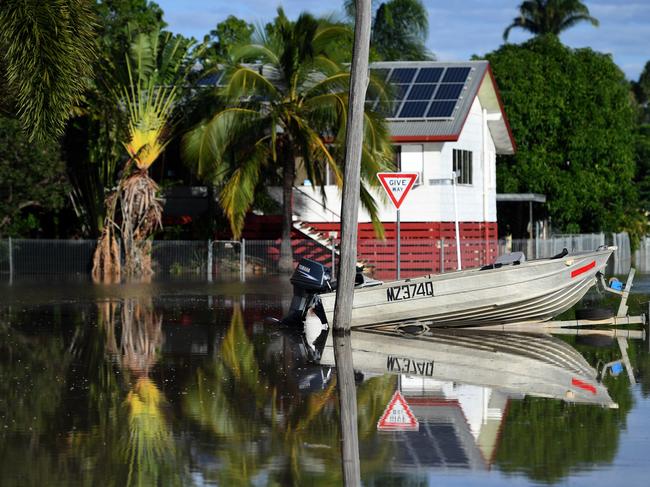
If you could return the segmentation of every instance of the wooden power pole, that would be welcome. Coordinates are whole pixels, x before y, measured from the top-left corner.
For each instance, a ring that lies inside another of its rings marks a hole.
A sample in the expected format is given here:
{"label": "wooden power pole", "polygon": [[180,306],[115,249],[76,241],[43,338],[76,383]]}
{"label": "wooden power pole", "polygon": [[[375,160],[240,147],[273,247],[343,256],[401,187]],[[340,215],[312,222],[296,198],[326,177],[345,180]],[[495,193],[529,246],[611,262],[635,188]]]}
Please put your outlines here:
{"label": "wooden power pole", "polygon": [[357,252],[358,216],[360,193],[360,168],[363,138],[363,124],[366,91],[368,83],[370,28],[371,30],[371,0],[356,0],[356,14],[354,43],[351,70],[347,125],[341,218],[341,232],[340,263],[338,271],[338,281],[333,323],[334,346],[339,394],[344,486],[360,486],[360,467],[358,447],[357,409],[351,346],[349,333],[352,311]]}
{"label": "wooden power pole", "polygon": [[368,83],[368,62],[371,17],[370,8],[370,0],[356,0],[356,16],[354,44],[351,71],[345,154],[341,219],[340,259],[333,325],[334,330],[349,330],[351,318],[357,253],[358,217],[360,194],[360,167],[362,151],[363,131],[363,123],[366,91]]}

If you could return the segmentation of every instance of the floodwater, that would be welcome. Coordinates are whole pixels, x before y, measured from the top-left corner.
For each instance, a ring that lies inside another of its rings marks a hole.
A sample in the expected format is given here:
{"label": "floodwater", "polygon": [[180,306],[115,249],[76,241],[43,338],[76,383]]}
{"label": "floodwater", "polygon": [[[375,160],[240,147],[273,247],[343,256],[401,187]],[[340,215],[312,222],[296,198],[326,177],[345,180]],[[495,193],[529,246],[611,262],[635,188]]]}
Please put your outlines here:
{"label": "floodwater", "polygon": [[[617,340],[609,337],[433,332],[423,340],[389,336],[396,355],[373,355],[373,335],[365,353],[352,350],[354,365],[346,400],[356,396],[356,408],[341,412],[337,374],[330,349],[326,348],[320,364],[306,363],[303,354],[310,346],[298,335],[283,332],[263,322],[266,316],[280,317],[288,307],[292,288],[282,280],[268,279],[244,284],[175,282],[127,286],[94,286],[89,283],[18,282],[0,287],[0,486],[52,485],[143,486],[161,485],[278,486],[344,485],[343,467],[358,457],[361,483],[366,486],[443,486],[555,484],[577,486],[646,485],[650,470],[650,359],[648,339]],[[631,313],[640,313],[650,299],[650,276],[637,276],[634,294],[630,297]],[[429,349],[431,360],[417,359],[414,349],[421,344]],[[620,359],[628,355],[634,385]],[[595,374],[606,367],[602,384]]]}

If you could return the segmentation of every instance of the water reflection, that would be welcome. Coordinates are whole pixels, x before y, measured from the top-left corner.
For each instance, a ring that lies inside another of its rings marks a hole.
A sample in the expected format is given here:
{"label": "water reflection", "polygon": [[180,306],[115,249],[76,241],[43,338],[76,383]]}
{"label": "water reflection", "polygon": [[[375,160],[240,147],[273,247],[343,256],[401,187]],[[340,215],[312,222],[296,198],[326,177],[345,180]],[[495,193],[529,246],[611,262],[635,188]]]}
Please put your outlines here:
{"label": "water reflection", "polygon": [[[263,325],[262,317],[280,303],[267,296],[247,296],[246,303],[234,296],[141,296],[137,299],[126,297],[46,305],[0,306],[0,485],[343,485],[341,441],[350,430],[341,426],[339,372],[334,366],[332,342],[323,349],[321,363],[315,363],[318,333],[306,337]],[[449,472],[473,472],[469,484],[496,470],[535,481],[555,482],[589,470],[612,466],[634,401],[626,373],[598,380],[597,368],[621,358],[615,341],[597,347],[572,337],[554,338],[545,335],[463,332],[432,332],[416,337],[376,327],[351,334],[356,398],[360,475],[363,485],[445,483],[436,478]],[[418,431],[379,432],[376,426],[396,390],[400,390],[420,425]],[[631,341],[627,354],[639,381],[637,401],[648,401],[650,361],[645,342]]]}
{"label": "water reflection", "polygon": [[343,329],[337,329],[333,339],[333,347],[337,372],[340,412],[341,450],[343,477],[346,486],[360,486],[360,469],[358,427],[357,400],[354,375],[352,345],[349,333],[341,333]]}
{"label": "water reflection", "polygon": [[[611,461],[616,450],[619,432],[631,404],[626,382],[609,377],[606,385],[599,381],[599,372],[569,343],[549,335],[463,330],[432,331],[423,329],[415,336],[394,325],[359,327],[352,332],[353,361],[366,375],[394,374],[397,380],[395,389],[401,392],[419,425],[419,429],[379,433],[373,440],[384,443],[389,435],[392,449],[388,471],[402,473],[414,480],[425,471],[436,472],[459,469],[488,470],[495,466],[510,472],[524,471],[534,480],[557,481],[574,468],[588,469],[589,465]],[[618,349],[595,350],[591,347],[593,363],[604,364],[616,359]],[[334,364],[333,343],[327,342],[321,363]],[[618,404],[610,396],[607,386],[614,389]]]}

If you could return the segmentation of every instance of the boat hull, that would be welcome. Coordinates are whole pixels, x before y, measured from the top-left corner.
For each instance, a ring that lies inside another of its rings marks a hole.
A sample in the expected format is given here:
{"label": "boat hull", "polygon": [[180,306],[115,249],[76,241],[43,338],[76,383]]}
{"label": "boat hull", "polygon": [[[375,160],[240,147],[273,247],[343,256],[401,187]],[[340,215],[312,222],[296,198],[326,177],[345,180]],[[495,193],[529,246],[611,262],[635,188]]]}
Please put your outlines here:
{"label": "boat hull", "polygon": [[[558,259],[542,259],[494,269],[461,271],[390,282],[368,288],[355,289],[351,326],[359,326],[368,324],[413,321],[425,321],[431,326],[469,326],[481,324],[498,324],[536,322],[549,320],[576,304],[596,282],[597,273],[602,272],[615,248],[609,247],[590,252],[571,254]],[[335,299],[335,292],[319,295],[328,321],[332,322]]]}

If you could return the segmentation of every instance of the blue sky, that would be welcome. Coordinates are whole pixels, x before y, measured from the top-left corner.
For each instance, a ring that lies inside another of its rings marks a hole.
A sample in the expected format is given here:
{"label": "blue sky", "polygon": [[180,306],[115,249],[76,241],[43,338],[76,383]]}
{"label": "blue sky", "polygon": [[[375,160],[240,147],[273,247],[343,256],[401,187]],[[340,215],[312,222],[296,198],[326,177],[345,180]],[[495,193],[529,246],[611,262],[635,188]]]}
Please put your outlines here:
{"label": "blue sky", "polygon": [[[499,47],[502,43],[502,33],[517,14],[517,7],[522,0],[462,0],[448,1],[423,0],[429,15],[430,30],[427,46],[441,61],[466,60],[473,54],[483,54]],[[585,0],[592,16],[600,20],[600,26],[596,28],[587,23],[579,24],[561,35],[561,41],[572,47],[590,47],[595,50],[612,54],[615,61],[630,79],[637,80],[645,64],[650,58],[650,0]],[[165,19],[171,31],[200,39],[229,15],[234,15],[256,25],[265,23],[272,19],[278,6],[282,5],[290,18],[294,18],[301,12],[305,10],[315,14],[326,14],[342,12],[343,0],[324,1],[320,0],[244,0],[228,2],[221,0],[155,0],[165,12]],[[509,42],[520,42],[530,37],[518,28],[510,32]]]}

